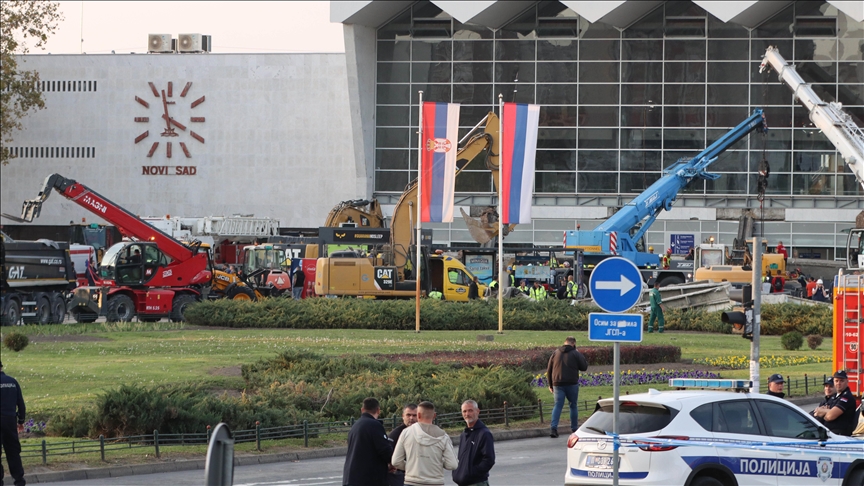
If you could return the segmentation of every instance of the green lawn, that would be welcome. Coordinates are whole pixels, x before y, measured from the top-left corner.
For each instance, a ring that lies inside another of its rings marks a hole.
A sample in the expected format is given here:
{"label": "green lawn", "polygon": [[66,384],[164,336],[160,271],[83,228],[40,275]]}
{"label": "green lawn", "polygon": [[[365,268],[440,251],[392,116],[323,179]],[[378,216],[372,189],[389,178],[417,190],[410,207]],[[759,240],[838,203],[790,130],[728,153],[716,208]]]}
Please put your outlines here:
{"label": "green lawn", "polygon": [[[100,324],[80,325],[26,326],[17,329],[31,336],[31,344],[19,354],[3,349],[2,358],[7,372],[21,383],[28,405],[29,414],[44,419],[61,410],[89,404],[100,391],[115,387],[122,383],[144,385],[187,381],[206,384],[215,388],[243,390],[244,384],[237,370],[237,366],[272,356],[288,348],[307,349],[326,354],[421,352],[436,349],[499,349],[547,346],[551,349],[561,344],[567,333],[561,332],[515,331],[496,334],[493,342],[477,341],[478,331],[433,331],[417,333],[412,331],[241,329],[187,329],[180,325],[162,322],[151,324],[135,323],[111,325]],[[646,334],[643,344],[671,344],[682,347],[682,359],[749,355],[751,342],[736,335],[672,332],[661,334]],[[815,356],[830,357],[832,343],[827,338],[816,352],[806,348],[796,351],[782,350],[779,337],[768,336],[761,339],[761,355]],[[802,377],[805,372],[812,376],[832,373],[832,364],[828,362],[787,367],[783,369],[761,368],[762,381],[773,372]],[[611,396],[611,387],[583,388],[582,397]],[[586,332],[575,332],[577,346],[602,345],[588,341]],[[723,371],[723,377],[749,377],[749,370]],[[648,386],[622,387],[622,393],[644,391]],[[538,396],[546,401],[552,397],[540,390]],[[683,369],[703,368],[698,365],[678,365]],[[621,368],[639,369],[629,364]]]}

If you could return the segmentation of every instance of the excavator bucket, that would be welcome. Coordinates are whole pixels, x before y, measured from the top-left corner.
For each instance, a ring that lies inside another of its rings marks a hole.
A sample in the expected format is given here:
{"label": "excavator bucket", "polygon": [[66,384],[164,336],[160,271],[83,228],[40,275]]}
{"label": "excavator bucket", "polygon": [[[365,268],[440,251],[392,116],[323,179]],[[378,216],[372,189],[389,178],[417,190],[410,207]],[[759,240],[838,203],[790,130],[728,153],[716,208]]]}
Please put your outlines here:
{"label": "excavator bucket", "polygon": [[474,218],[467,214],[461,207],[460,210],[461,214],[473,239],[482,245],[488,243],[494,237],[497,232],[495,229],[489,227],[488,223],[484,223],[478,218]]}
{"label": "excavator bucket", "polygon": [[[474,240],[483,245],[488,243],[498,236],[499,218],[496,210],[490,207],[483,210],[479,218],[472,217],[465,212],[464,209],[460,208],[461,214],[468,228],[469,232]],[[503,230],[504,236],[508,235],[515,225],[504,225]]]}

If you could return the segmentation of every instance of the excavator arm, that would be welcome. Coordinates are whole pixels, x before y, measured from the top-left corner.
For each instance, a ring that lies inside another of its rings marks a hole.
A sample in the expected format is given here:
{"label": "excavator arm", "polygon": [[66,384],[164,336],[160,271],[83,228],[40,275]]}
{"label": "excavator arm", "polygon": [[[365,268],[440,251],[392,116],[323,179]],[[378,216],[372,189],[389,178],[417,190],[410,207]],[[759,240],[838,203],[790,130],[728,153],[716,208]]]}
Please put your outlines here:
{"label": "excavator arm", "polygon": [[37,197],[24,202],[21,218],[5,214],[3,216],[12,220],[23,223],[30,223],[40,215],[42,206],[53,190],[57,192],[103,219],[116,226],[125,234],[135,237],[139,240],[155,242],[161,251],[176,261],[184,262],[193,258],[197,254],[197,249],[188,247],[129,212],[86,186],[74,180],[66,178],[59,174],[52,174],[46,178],[42,189]]}
{"label": "excavator arm", "polygon": [[[403,269],[409,257],[409,249],[413,245],[416,232],[417,200],[417,179],[409,183],[395,207],[391,224],[391,241],[394,258],[393,264],[399,269],[400,279],[404,277]],[[497,152],[499,129],[499,118],[494,112],[490,112],[478,127],[485,122],[484,130],[472,136],[457,153],[457,176],[477,160],[482,158],[492,174],[495,191],[500,194],[499,183],[499,156]],[[486,243],[498,236],[498,214],[488,210],[479,221],[468,216],[463,209],[462,214],[474,239],[481,243]],[[509,225],[504,230],[505,235],[516,225]]]}
{"label": "excavator arm", "polygon": [[332,209],[328,215],[324,226],[329,227],[338,227],[344,223],[355,223],[357,227],[380,228],[384,227],[384,217],[380,205],[376,199],[371,200],[359,199],[354,200],[342,201]]}

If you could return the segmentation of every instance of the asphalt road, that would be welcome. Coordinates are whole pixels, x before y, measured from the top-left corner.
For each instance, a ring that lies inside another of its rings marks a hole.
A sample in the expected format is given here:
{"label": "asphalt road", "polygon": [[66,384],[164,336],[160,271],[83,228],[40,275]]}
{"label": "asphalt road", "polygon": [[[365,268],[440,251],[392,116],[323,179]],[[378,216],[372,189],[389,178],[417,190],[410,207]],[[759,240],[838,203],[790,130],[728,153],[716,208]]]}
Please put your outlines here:
{"label": "asphalt road", "polygon": [[[502,441],[495,444],[496,462],[489,481],[496,486],[520,486],[561,484],[565,473],[566,461],[566,435],[555,439],[545,437],[529,439]],[[342,485],[342,472],[345,456],[294,462],[238,467],[234,471],[234,486],[309,486]],[[39,484],[59,486],[149,486],[154,485],[199,486],[204,484],[204,472],[200,470],[164,473],[103,479],[46,483]],[[448,471],[445,477],[445,485],[453,485]]]}

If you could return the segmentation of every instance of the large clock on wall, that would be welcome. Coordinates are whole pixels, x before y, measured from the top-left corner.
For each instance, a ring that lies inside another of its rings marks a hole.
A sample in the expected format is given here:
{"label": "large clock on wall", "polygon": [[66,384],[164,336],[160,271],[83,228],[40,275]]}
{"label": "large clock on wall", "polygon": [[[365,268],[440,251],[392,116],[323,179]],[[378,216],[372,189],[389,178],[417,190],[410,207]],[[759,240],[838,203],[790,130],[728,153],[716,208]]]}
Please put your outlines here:
{"label": "large clock on wall", "polygon": [[135,103],[147,110],[148,116],[136,116],[133,121],[144,129],[134,140],[135,144],[150,142],[147,157],[153,157],[157,150],[163,150],[169,160],[179,150],[187,158],[191,158],[195,144],[205,144],[205,138],[195,130],[201,130],[201,125],[205,123],[205,116],[194,116],[197,107],[204,103],[205,96],[196,97],[191,92],[193,82],[187,82],[175,100],[173,84],[170,80],[162,90],[152,82],[148,83],[153,96],[135,96]]}

